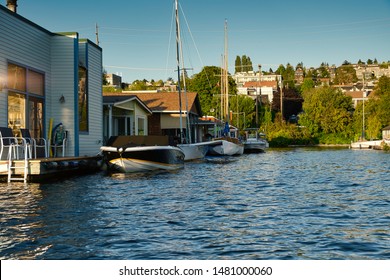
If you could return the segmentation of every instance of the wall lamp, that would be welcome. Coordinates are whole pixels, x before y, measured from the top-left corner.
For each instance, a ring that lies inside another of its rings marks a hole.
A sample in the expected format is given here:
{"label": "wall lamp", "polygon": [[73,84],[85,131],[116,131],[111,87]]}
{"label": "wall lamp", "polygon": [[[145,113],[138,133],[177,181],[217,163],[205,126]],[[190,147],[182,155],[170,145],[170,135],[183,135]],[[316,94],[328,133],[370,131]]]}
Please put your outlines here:
{"label": "wall lamp", "polygon": [[60,104],[61,103],[65,103],[65,98],[63,94],[59,99]]}

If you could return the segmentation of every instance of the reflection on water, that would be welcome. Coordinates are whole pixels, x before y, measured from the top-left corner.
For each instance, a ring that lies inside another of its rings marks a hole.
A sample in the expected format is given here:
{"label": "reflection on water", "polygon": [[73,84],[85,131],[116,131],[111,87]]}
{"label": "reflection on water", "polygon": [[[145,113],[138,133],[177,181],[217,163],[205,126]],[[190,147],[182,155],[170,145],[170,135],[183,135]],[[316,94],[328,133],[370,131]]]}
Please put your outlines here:
{"label": "reflection on water", "polygon": [[110,176],[99,174],[74,178],[52,184],[0,184],[0,258],[33,259],[388,259],[390,255],[390,203],[389,154],[381,152],[322,149],[283,149],[269,151],[263,154],[245,155],[216,164],[209,160],[200,162],[186,163],[185,168],[174,172],[160,172],[144,174],[118,174]]}

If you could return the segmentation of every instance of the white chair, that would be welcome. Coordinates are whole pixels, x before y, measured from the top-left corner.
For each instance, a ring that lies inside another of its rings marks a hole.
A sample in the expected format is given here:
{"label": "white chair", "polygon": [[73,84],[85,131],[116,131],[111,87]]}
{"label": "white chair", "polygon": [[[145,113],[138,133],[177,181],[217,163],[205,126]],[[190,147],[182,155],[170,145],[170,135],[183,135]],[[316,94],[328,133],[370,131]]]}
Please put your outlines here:
{"label": "white chair", "polygon": [[[7,127],[0,127],[0,159],[9,159],[9,157],[12,157],[12,159],[18,159],[23,158],[26,152],[27,158],[31,158],[31,154],[29,149],[28,149],[26,141],[21,137],[16,137],[14,136],[11,128]],[[11,154],[4,152],[7,147],[8,151],[12,148],[10,147],[13,147],[12,152]]]}
{"label": "white chair", "polygon": [[35,159],[38,157],[43,158],[48,158],[47,143],[46,139],[42,138],[33,138],[31,137],[29,129],[20,129],[22,137],[25,139],[27,145],[30,150],[30,154],[31,156],[32,154]]}

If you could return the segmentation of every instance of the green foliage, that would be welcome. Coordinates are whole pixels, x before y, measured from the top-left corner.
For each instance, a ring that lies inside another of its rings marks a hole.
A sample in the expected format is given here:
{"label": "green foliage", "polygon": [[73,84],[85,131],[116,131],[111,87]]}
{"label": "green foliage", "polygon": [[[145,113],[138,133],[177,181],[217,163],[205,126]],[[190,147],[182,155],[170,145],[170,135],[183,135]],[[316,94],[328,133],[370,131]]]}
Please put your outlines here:
{"label": "green foliage", "polygon": [[289,88],[294,88],[295,86],[294,79],[295,81],[295,71],[293,67],[290,63],[287,63],[286,67],[283,66],[285,65],[280,65],[278,69],[276,70],[276,74],[282,75],[283,83],[283,85],[288,87]]}
{"label": "green foliage", "polygon": [[232,119],[232,124],[242,130],[249,127],[253,127],[252,123],[254,122],[255,116],[255,102],[249,97],[241,95],[238,95],[229,97],[229,109],[233,112]]}
{"label": "green foliage", "polygon": [[300,87],[300,91],[301,93],[309,91],[315,87],[315,83],[314,83],[313,79],[309,78],[305,78],[301,86]]}
{"label": "green foliage", "polygon": [[311,145],[316,144],[316,139],[312,137],[310,133],[306,128],[297,126],[298,125],[286,123],[282,120],[279,113],[275,119],[273,123],[265,125],[264,123],[262,129],[266,134],[271,147],[286,147],[290,145]]}
{"label": "green foliage", "polygon": [[106,93],[121,93],[122,91],[123,90],[119,88],[119,89],[113,86],[104,86],[103,91]]}
{"label": "green foliage", "polygon": [[306,92],[303,95],[304,99],[303,108],[304,113],[300,115],[300,125],[307,127],[312,134],[323,133],[336,133],[344,131],[349,125],[351,123],[352,117],[351,113],[353,109],[351,97],[344,95],[340,90],[328,87],[323,87],[321,88],[316,88]]}
{"label": "green foliage", "polygon": [[[199,97],[202,110],[205,115],[211,115],[216,117],[220,117],[221,110],[220,106],[221,92],[221,68],[214,66],[205,66],[200,73],[196,74],[191,81],[187,87],[189,91],[197,92]],[[229,76],[229,95],[235,95],[237,91],[233,78]]]}
{"label": "green foliage", "polygon": [[349,62],[343,62],[346,63],[336,69],[336,77],[334,81],[335,84],[350,84],[354,83],[358,81],[358,79],[356,75],[356,71],[354,70],[353,65],[350,65]]}
{"label": "green foliage", "polygon": [[235,73],[240,72],[241,72],[241,64],[242,66],[241,62],[241,58],[240,56],[236,56],[235,65]]}
{"label": "green foliage", "polygon": [[[365,128],[368,139],[380,139],[381,137],[382,129],[386,126],[390,124],[390,78],[386,77],[381,77],[378,82],[375,88],[374,93],[374,97],[369,99],[365,104],[365,108],[366,126]],[[362,106],[359,106],[356,111],[360,113],[360,118],[362,115]],[[359,114],[358,116],[354,119],[358,119]]]}
{"label": "green foliage", "polygon": [[240,72],[246,72],[253,71],[253,66],[250,57],[244,55],[241,57],[237,56],[235,62],[235,73]]}

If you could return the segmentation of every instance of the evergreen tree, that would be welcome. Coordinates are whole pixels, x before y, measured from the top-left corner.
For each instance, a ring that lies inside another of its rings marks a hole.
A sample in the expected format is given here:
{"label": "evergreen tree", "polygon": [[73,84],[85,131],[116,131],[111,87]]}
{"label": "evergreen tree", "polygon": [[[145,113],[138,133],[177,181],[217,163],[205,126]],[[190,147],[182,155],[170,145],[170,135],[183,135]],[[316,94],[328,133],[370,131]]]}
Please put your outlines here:
{"label": "evergreen tree", "polygon": [[240,72],[241,72],[242,68],[241,70],[241,60],[240,56],[236,56],[235,65],[235,73]]}
{"label": "evergreen tree", "polygon": [[246,55],[243,55],[241,60],[242,66],[242,72],[247,72],[247,69],[248,59]]}

